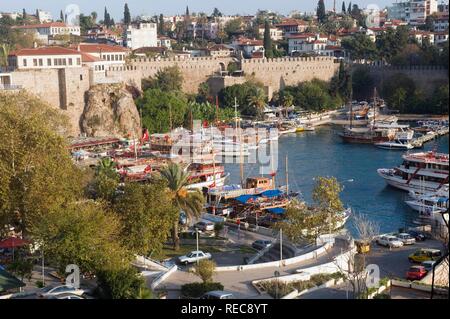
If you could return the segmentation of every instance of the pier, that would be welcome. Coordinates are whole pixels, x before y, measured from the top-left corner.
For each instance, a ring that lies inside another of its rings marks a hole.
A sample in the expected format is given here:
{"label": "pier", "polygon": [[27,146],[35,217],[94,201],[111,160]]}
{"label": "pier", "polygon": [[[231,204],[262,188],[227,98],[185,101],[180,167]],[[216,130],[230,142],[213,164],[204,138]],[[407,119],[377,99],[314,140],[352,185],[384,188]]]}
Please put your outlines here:
{"label": "pier", "polygon": [[425,143],[436,139],[437,137],[445,135],[449,133],[449,127],[443,127],[435,131],[431,132],[430,132],[412,140],[410,144],[416,148],[422,148]]}

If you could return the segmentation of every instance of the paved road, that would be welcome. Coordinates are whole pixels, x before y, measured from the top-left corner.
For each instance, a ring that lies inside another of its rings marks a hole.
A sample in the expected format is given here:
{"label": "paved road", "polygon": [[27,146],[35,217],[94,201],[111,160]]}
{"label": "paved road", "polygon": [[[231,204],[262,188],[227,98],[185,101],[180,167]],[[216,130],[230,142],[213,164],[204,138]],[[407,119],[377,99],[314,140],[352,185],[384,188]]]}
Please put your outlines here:
{"label": "paved road", "polygon": [[421,248],[426,248],[443,249],[443,246],[441,242],[434,240],[427,240],[423,242],[418,242],[413,245],[404,246],[400,248],[395,248],[391,249],[376,245],[372,245],[371,251],[366,260],[366,264],[377,264],[380,268],[380,273],[381,277],[387,277],[394,278],[392,277],[405,278],[405,275],[411,264],[408,260],[408,256]]}
{"label": "paved road", "polygon": [[[214,280],[222,283],[226,291],[232,292],[236,298],[240,299],[259,298],[260,296],[251,283],[252,281],[274,277],[274,272],[279,271],[281,276],[292,274],[299,268],[305,268],[326,263],[332,260],[333,257],[340,253],[340,248],[332,248],[329,252],[322,255],[315,259],[284,267],[271,267],[259,269],[240,271],[229,271],[216,273]],[[168,278],[161,286],[171,291],[168,298],[178,298],[178,294],[176,292],[183,284],[195,282],[200,282],[199,278],[193,274],[185,271],[177,271]]]}
{"label": "paved road", "polygon": [[351,285],[347,282],[342,284],[334,287],[325,288],[314,291],[300,296],[298,299],[353,299],[353,289]]}

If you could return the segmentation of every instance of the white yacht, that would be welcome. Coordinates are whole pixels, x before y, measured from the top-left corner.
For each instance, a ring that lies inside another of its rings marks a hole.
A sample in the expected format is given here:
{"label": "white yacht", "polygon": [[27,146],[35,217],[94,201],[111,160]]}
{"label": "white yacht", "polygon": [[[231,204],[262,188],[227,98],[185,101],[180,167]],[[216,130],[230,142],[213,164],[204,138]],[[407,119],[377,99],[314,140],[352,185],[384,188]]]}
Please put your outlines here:
{"label": "white yacht", "polygon": [[448,210],[448,202],[449,198],[444,196],[425,194],[427,195],[420,195],[410,199],[404,202],[412,209],[419,212],[421,216],[426,217],[430,217],[436,213],[442,213]]}
{"label": "white yacht", "polygon": [[422,194],[435,192],[445,187],[448,187],[449,179],[449,156],[450,155],[431,151],[429,152],[423,152],[407,154],[403,155],[403,163],[394,169],[389,169],[383,168],[377,170],[378,174],[391,186],[407,191],[414,191]]}
{"label": "white yacht", "polygon": [[375,143],[374,145],[379,148],[391,150],[409,150],[414,148],[414,146],[407,142],[403,142],[400,140],[393,140],[395,141],[390,141]]}

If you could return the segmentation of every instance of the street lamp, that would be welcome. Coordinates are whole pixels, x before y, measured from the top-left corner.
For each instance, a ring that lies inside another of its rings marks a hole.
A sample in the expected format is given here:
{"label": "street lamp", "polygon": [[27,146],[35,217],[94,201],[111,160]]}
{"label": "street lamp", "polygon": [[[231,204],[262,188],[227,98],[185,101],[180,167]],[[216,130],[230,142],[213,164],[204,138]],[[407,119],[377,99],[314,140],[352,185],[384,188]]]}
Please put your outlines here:
{"label": "street lamp", "polygon": [[[198,253],[199,249],[199,231],[197,227],[195,227],[196,239],[196,250]],[[199,261],[197,258],[197,263],[198,265]]]}

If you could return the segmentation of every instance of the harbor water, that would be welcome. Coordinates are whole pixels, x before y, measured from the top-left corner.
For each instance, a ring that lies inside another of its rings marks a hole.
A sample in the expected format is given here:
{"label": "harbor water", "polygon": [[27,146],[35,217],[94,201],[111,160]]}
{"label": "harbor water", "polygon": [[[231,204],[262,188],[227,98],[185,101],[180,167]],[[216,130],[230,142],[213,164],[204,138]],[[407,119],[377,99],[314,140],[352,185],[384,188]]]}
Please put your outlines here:
{"label": "harbor water", "polygon": [[[382,232],[396,231],[400,228],[411,226],[418,215],[403,202],[407,199],[407,193],[386,185],[385,181],[377,175],[377,168],[393,168],[401,163],[403,151],[382,150],[371,145],[354,144],[344,143],[333,128],[329,126],[317,128],[315,132],[305,132],[280,136],[278,143],[278,167],[276,179],[276,185],[285,185],[285,158],[288,157],[289,185],[292,191],[300,192],[303,199],[308,203],[312,202],[312,192],[315,182],[314,178],[318,176],[335,176],[344,187],[341,198],[345,206],[351,206],[355,212],[364,214],[378,223]],[[413,152],[430,150],[434,148],[441,152],[448,153],[449,143],[449,137],[446,135],[425,144],[423,149],[412,150]],[[224,169],[231,174],[227,184],[238,184],[240,180],[240,164],[226,164]],[[260,170],[258,164],[244,164],[244,178],[260,175]],[[354,233],[354,229],[351,219],[347,222],[346,227],[350,232]]]}

